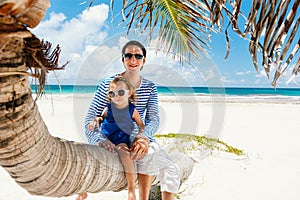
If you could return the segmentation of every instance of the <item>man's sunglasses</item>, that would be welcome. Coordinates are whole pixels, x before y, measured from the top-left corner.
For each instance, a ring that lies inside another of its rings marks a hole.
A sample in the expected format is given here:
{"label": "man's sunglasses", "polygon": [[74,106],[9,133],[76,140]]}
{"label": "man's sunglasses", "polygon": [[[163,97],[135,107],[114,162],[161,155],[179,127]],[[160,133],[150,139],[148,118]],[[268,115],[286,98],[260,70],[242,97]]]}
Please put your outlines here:
{"label": "man's sunglasses", "polygon": [[144,56],[140,54],[136,54],[126,53],[122,56],[126,59],[131,59],[134,55],[135,59],[140,60],[144,58]]}
{"label": "man's sunglasses", "polygon": [[117,91],[111,91],[113,90],[108,91],[107,95],[108,95],[109,98],[113,98],[117,95],[120,96],[124,96],[127,91],[128,91],[130,90],[121,89]]}

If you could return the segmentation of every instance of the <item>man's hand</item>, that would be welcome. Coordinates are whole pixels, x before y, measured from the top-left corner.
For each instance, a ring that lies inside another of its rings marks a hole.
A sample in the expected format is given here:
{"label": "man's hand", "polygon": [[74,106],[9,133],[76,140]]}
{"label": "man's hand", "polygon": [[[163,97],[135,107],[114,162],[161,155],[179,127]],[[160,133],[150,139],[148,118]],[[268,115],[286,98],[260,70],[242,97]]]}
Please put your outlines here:
{"label": "man's hand", "polygon": [[148,152],[149,146],[149,142],[150,142],[148,138],[138,135],[134,140],[132,146],[130,150],[131,150],[131,159],[135,160],[139,160],[145,157],[145,156]]}
{"label": "man's hand", "polygon": [[97,144],[101,147],[102,147],[108,151],[112,152],[112,154],[115,150],[115,146],[111,141],[107,140],[102,140],[104,141],[101,141]]}

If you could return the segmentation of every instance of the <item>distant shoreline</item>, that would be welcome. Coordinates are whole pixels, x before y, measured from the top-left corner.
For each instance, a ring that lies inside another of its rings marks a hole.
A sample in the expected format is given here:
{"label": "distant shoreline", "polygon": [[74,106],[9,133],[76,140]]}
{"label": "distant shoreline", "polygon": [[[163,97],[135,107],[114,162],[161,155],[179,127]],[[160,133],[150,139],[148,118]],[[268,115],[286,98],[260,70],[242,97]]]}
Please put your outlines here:
{"label": "distant shoreline", "polygon": [[[207,94],[195,95],[182,95],[184,94],[175,95],[159,94],[158,97],[160,103],[195,103],[193,102],[202,103],[207,103],[211,104],[218,103],[218,104],[223,103],[240,103],[251,104],[255,103],[268,104],[300,104],[300,96],[294,96],[272,95],[226,95]],[[46,99],[63,100],[84,101],[88,101],[90,102],[93,97],[94,93],[57,93],[55,94],[51,93],[47,93],[42,96],[42,99]],[[36,96],[33,92],[34,99]]]}
{"label": "distant shoreline", "polygon": [[[164,96],[209,96],[220,95],[228,97],[253,97],[251,96],[258,97],[270,97],[274,98],[289,97],[300,97],[300,88],[261,88],[231,87],[227,87],[223,88],[219,87],[176,87],[172,86],[168,87],[164,86],[159,86],[157,87],[159,95]],[[48,94],[94,94],[98,86],[92,85],[47,85],[45,88],[45,93]],[[35,87],[31,86],[32,91],[35,92]]]}

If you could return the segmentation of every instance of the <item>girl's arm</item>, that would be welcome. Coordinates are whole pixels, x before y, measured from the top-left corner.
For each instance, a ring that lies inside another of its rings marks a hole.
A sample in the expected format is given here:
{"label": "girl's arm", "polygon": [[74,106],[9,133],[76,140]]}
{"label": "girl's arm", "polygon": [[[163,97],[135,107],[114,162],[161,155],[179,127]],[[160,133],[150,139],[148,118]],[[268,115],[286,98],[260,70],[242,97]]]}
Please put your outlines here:
{"label": "girl's arm", "polygon": [[102,112],[101,116],[95,118],[89,123],[88,128],[89,131],[94,131],[96,127],[99,128],[101,123],[105,120],[104,119],[106,116],[107,111],[107,107],[106,106]]}
{"label": "girl's arm", "polygon": [[91,131],[88,127],[91,122],[98,116],[100,116],[103,110],[107,105],[108,102],[106,93],[108,88],[109,84],[114,77],[110,77],[101,82],[98,87],[96,93],[95,93],[89,108],[85,119],[85,133],[90,144],[98,144],[100,141],[107,140],[107,139],[101,132],[99,128],[95,127],[95,129]]}

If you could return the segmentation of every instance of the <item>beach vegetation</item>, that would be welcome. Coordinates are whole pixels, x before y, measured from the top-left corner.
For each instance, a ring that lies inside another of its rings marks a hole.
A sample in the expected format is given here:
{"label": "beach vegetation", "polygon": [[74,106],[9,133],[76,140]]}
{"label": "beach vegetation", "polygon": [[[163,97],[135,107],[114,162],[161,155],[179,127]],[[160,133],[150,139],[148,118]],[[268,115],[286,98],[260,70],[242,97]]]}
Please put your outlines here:
{"label": "beach vegetation", "polygon": [[[245,155],[245,151],[232,146],[217,138],[208,137],[204,135],[183,134],[181,133],[170,133],[166,134],[156,134],[155,137],[159,139],[167,138],[170,141],[164,141],[165,145],[169,143],[171,140],[169,139],[176,139],[174,147],[178,150],[179,149],[185,153],[188,153],[188,151],[195,151],[199,150],[200,151],[204,149],[208,149],[212,151],[218,151],[230,153],[240,156],[241,155]],[[171,142],[174,143],[174,141]]]}

